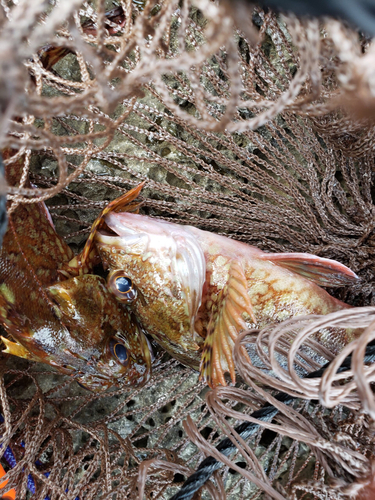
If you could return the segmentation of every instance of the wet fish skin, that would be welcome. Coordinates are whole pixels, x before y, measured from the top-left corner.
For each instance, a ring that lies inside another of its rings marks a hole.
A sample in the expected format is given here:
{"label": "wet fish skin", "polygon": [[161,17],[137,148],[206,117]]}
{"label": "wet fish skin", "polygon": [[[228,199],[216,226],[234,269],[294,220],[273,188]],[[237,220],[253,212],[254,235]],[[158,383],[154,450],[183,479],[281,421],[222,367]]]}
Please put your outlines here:
{"label": "wet fish skin", "polygon": [[[61,372],[70,374],[79,380],[80,384],[94,391],[101,391],[114,384],[127,385],[145,382],[151,375],[151,355],[148,343],[134,315],[118,303],[108,291],[103,280],[97,276],[90,275],[96,254],[90,254],[90,269],[79,268],[79,273],[64,272],[65,268],[72,270],[71,261],[76,262],[70,249],[56,233],[48,211],[43,203],[20,205],[11,215],[0,256],[0,323],[15,342],[7,338],[1,337],[6,346],[5,352],[55,366]],[[69,48],[47,45],[38,50],[37,56],[44,69],[49,70],[63,57],[73,51]],[[105,12],[105,27],[111,35],[115,35],[125,24],[127,18],[121,6]],[[7,165],[6,176],[9,185],[18,185],[23,170],[22,159]],[[119,363],[119,359],[113,354],[114,341],[121,343],[128,353],[126,363]],[[97,27],[91,20],[82,24],[82,31],[96,37]],[[8,149],[2,152],[6,161],[16,153]],[[31,71],[30,77],[35,83],[35,76]]]}
{"label": "wet fish skin", "polygon": [[[212,387],[226,384],[224,373],[228,371],[235,380],[235,370],[232,354],[235,339],[241,330],[254,327],[258,328],[299,315],[327,313],[350,307],[331,296],[316,283],[328,286],[338,286],[358,280],[357,276],[349,269],[338,262],[306,254],[267,254],[252,246],[189,226],[183,226],[136,214],[108,212],[103,219],[109,231],[103,228],[95,233],[95,243],[103,263],[111,272],[123,270],[123,274],[131,279],[138,292],[138,297],[130,306],[150,335],[172,355],[185,364],[200,369],[202,378]],[[348,330],[327,331],[322,330],[316,338],[335,353],[354,338],[355,333]],[[122,298],[117,292],[114,283],[108,282],[109,287],[121,302]]]}
{"label": "wet fish skin", "polygon": [[[125,386],[145,382],[150,377],[151,359],[147,341],[134,315],[123,307],[108,290],[104,278],[88,274],[67,279],[57,271],[73,258],[73,252],[54,229],[47,210],[43,203],[19,205],[9,217],[9,224],[0,254],[0,323],[8,334],[7,338],[1,337],[6,347],[5,352],[28,359],[45,363],[55,367],[61,372],[73,376],[82,385],[93,391],[100,392],[114,385]],[[16,184],[23,166],[22,159],[7,166],[7,182],[12,185]],[[12,157],[11,151],[4,151],[4,159]],[[121,362],[113,351],[122,353]],[[123,346],[116,351],[116,344]],[[127,359],[123,359],[126,351]]]}

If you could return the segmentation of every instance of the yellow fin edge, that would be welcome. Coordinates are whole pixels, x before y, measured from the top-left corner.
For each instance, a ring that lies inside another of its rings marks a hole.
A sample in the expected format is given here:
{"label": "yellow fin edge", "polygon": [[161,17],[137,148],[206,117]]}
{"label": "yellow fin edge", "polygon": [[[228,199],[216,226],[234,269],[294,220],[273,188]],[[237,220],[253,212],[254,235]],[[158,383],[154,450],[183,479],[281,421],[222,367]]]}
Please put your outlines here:
{"label": "yellow fin edge", "polygon": [[20,344],[17,342],[13,342],[2,336],[0,336],[0,337],[6,348],[1,352],[17,356],[28,360],[34,360],[34,356],[25,348]]}

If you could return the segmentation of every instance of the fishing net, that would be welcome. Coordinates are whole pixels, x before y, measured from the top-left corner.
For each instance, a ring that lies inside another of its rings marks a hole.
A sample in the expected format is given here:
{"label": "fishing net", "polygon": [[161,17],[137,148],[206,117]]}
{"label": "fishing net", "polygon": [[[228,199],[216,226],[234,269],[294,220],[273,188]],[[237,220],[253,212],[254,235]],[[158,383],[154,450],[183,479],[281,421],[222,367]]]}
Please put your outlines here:
{"label": "fishing net", "polygon": [[[372,368],[363,364],[366,345],[374,339],[374,278],[375,226],[373,194],[374,114],[373,63],[375,50],[367,38],[335,20],[306,20],[265,12],[255,7],[198,1],[62,1],[46,5],[43,1],[0,1],[1,147],[14,150],[10,163],[23,154],[25,167],[20,186],[0,186],[9,196],[11,211],[18,204],[46,200],[57,230],[77,252],[82,248],[93,220],[108,202],[145,179],[142,213],[223,234],[270,251],[307,252],[337,260],[351,267],[362,279],[359,284],[328,291],[357,308],[321,318],[301,318],[258,332],[245,332],[239,341],[258,350],[260,366],[246,365],[237,350],[238,385],[209,391],[198,379],[198,374],[159,351],[151,380],[143,389],[115,389],[95,396],[48,367],[1,355],[1,458],[9,479],[4,491],[15,486],[17,498],[86,499],[169,499],[205,455],[219,456],[214,446],[267,400],[280,409],[272,421],[263,423],[248,441],[237,442],[239,451],[233,458],[219,457],[226,465],[205,488],[201,498],[232,499],[345,498],[370,489],[374,458]],[[342,353],[320,381],[302,377],[335,357],[328,348],[310,341],[315,330],[336,326],[365,329],[359,340]],[[292,406],[274,401],[275,390],[297,396]],[[339,363],[353,351],[352,371],[338,374]],[[289,357],[288,371],[278,365],[279,359]],[[27,175],[36,187],[26,187]]]}

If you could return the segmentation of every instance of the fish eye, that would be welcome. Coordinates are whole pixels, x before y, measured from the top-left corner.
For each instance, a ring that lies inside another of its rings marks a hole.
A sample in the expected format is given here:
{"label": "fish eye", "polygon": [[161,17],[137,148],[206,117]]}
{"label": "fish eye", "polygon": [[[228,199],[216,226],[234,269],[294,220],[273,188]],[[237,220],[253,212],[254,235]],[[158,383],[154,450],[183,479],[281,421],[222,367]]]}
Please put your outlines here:
{"label": "fish eye", "polygon": [[109,347],[112,354],[122,365],[126,365],[128,361],[128,352],[125,346],[115,338],[112,338],[109,343]]}
{"label": "fish eye", "polygon": [[127,276],[125,272],[121,270],[117,270],[110,273],[107,280],[108,287],[116,297],[118,299],[122,302],[129,303],[134,301],[137,296],[137,292],[131,279]]}
{"label": "fish eye", "polygon": [[133,288],[133,284],[129,277],[123,276],[119,276],[117,277],[116,277],[114,282],[117,289],[120,293],[128,294]]}

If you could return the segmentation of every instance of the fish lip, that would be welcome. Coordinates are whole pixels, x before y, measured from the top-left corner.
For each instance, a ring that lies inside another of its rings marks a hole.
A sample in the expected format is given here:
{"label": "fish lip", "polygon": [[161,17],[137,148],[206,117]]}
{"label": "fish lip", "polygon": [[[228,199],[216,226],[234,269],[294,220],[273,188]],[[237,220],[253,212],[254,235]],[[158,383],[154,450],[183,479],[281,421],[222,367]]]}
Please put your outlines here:
{"label": "fish lip", "polygon": [[[150,371],[152,367],[152,363],[156,360],[155,356],[154,351],[152,347],[151,341],[149,338],[148,332],[144,329],[142,325],[134,318],[136,322],[137,328],[141,336],[142,334],[148,349],[148,353],[146,354],[145,352],[147,358],[148,358],[148,354],[149,352],[150,364]],[[134,314],[131,315],[134,316]]]}
{"label": "fish lip", "polygon": [[117,234],[113,235],[110,235],[103,233],[100,230],[96,232],[95,239],[95,243],[99,246],[103,246],[108,245],[120,249],[124,249],[124,244],[129,247],[145,242],[148,238],[146,234],[132,233],[121,235]]}
{"label": "fish lip", "polygon": [[152,346],[151,342],[148,338],[146,334],[144,334],[147,344],[150,354],[151,362],[152,364],[155,360],[155,355]]}
{"label": "fish lip", "polygon": [[105,234],[98,230],[95,235],[95,243],[101,245],[111,245],[120,246],[120,238],[118,234],[116,235],[111,235]]}
{"label": "fish lip", "polygon": [[83,388],[93,393],[101,393],[110,388],[115,384],[108,376],[104,375],[93,374],[93,375],[85,373],[84,374],[80,373],[76,373],[71,375],[74,380]]}
{"label": "fish lip", "polygon": [[[105,224],[107,227],[113,234],[105,234],[106,232],[105,227],[97,230],[96,237],[111,238],[128,238],[132,236],[136,237],[140,237],[144,232],[137,229],[133,229],[129,220],[125,220],[125,215],[135,215],[133,214],[128,214],[125,212],[121,212],[120,214],[114,213],[110,213],[105,216],[104,219]],[[121,213],[121,217],[122,215],[120,222],[118,217]]]}
{"label": "fish lip", "polygon": [[142,349],[143,353],[143,357],[146,363],[146,370],[143,376],[143,384],[141,380],[139,384],[144,385],[151,378],[152,374],[152,364],[155,358],[151,344],[146,334],[146,330],[142,326],[133,313],[131,315],[134,322],[136,326],[137,331],[138,331]]}
{"label": "fish lip", "polygon": [[[162,221],[148,216],[125,212],[111,212],[104,217],[104,221],[107,227],[115,235],[106,234],[105,229],[98,229],[95,236],[99,241],[102,239],[107,242],[109,242],[111,238],[120,238],[126,241],[127,245],[142,239],[147,239],[151,236],[163,234],[169,236],[173,225],[168,225],[168,222]],[[167,231],[163,228],[167,223],[168,227]]]}

